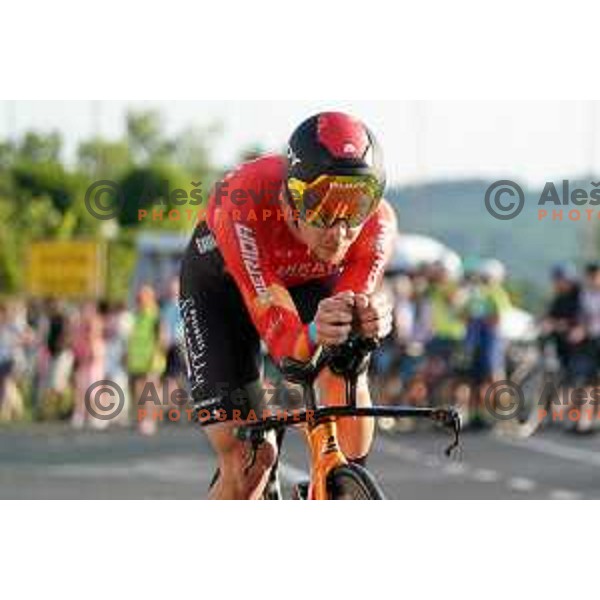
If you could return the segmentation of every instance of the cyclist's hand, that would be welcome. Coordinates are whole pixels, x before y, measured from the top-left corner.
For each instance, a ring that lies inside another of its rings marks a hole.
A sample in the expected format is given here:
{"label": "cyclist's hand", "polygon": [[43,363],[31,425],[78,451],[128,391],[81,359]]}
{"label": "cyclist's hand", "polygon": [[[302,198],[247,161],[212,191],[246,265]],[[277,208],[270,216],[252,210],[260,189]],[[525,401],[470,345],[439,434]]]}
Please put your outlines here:
{"label": "cyclist's hand", "polygon": [[391,333],[392,329],[392,317],[393,307],[386,293],[378,292],[370,296],[363,294],[356,294],[355,301],[358,330],[361,335],[367,338],[375,338],[382,339]]}
{"label": "cyclist's hand", "polygon": [[345,291],[320,301],[314,318],[317,334],[317,343],[324,345],[338,345],[344,343],[352,329],[354,298],[354,293],[351,291]]}

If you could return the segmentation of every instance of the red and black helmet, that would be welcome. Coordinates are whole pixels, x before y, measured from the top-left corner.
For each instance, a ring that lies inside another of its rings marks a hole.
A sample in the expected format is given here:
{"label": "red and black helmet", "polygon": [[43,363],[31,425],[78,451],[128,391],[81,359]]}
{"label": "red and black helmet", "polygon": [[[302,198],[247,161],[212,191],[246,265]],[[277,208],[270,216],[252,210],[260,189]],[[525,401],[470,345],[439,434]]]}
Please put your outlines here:
{"label": "red and black helmet", "polygon": [[297,210],[299,218],[317,226],[327,227],[336,219],[348,219],[352,227],[360,224],[373,213],[382,197],[385,186],[385,172],[382,153],[374,134],[360,121],[346,114],[338,112],[324,112],[311,117],[298,126],[290,138],[287,151],[287,186],[293,208]]}

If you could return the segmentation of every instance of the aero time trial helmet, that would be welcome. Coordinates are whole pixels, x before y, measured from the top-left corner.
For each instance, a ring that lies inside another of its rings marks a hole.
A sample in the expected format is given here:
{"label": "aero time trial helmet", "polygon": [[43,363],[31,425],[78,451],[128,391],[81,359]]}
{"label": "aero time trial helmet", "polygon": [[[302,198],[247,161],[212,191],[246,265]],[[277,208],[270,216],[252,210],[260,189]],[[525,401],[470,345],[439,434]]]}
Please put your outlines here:
{"label": "aero time trial helmet", "polygon": [[338,112],[324,112],[313,116],[301,123],[290,138],[287,151],[287,198],[298,219],[310,225],[320,227],[330,227],[338,220],[345,220],[349,227],[358,227],[377,209],[385,187],[385,172],[382,153],[374,135],[362,122],[346,114]]}

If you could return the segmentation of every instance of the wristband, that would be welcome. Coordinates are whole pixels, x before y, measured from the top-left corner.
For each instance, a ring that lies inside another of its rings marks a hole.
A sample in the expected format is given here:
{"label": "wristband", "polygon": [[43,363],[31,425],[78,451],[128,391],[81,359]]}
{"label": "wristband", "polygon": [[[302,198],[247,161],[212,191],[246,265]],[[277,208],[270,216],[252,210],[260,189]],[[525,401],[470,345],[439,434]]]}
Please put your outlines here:
{"label": "wristband", "polygon": [[317,336],[318,338],[316,322],[312,321],[308,326],[308,331],[309,339],[313,345],[317,346]]}

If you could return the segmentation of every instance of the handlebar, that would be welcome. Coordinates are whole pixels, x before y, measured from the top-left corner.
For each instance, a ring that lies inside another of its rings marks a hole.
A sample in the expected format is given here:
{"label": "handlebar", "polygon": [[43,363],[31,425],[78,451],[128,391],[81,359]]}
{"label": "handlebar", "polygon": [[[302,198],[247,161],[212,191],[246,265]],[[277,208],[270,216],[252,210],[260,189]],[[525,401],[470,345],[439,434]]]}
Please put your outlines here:
{"label": "handlebar", "polygon": [[323,418],[351,416],[360,417],[378,417],[389,416],[397,418],[415,417],[428,418],[452,430],[453,439],[445,451],[445,455],[449,457],[460,444],[461,422],[459,414],[454,408],[437,408],[400,406],[378,407],[364,407],[336,406],[318,408],[309,415],[307,412],[299,413],[293,421],[283,420],[273,416],[259,422],[245,424],[235,430],[235,436],[242,441],[248,441],[255,445],[262,443],[268,431],[282,431],[289,426]]}
{"label": "handlebar", "polygon": [[365,370],[369,354],[379,346],[379,340],[364,338],[356,334],[351,334],[346,342],[338,346],[318,346],[313,355],[307,362],[288,357],[283,358],[280,365],[280,369],[285,378],[292,383],[303,384],[312,384],[318,375],[325,367],[329,367],[334,374],[347,377],[359,374]]}
{"label": "handlebar", "polygon": [[[460,440],[461,423],[459,413],[454,408],[435,408],[402,406],[378,407],[357,407],[355,399],[357,377],[367,368],[369,355],[379,346],[379,340],[363,338],[357,334],[351,334],[344,344],[337,346],[318,346],[309,361],[302,361],[287,357],[281,361],[280,369],[287,380],[292,383],[300,384],[304,387],[309,411],[299,414],[298,419],[294,419],[293,424],[305,422],[309,419],[322,419],[345,416],[368,417],[377,417],[390,416],[398,418],[407,417],[425,417],[452,429],[454,436],[453,440],[444,453],[448,456],[459,446]],[[334,374],[345,377],[347,385],[347,406],[317,407],[314,401],[314,383],[318,375],[325,367],[329,367]],[[257,423],[251,423],[239,428],[236,432],[238,438],[245,441],[250,441],[254,444],[260,443],[267,431],[272,430],[281,431],[291,424],[272,417]]]}

